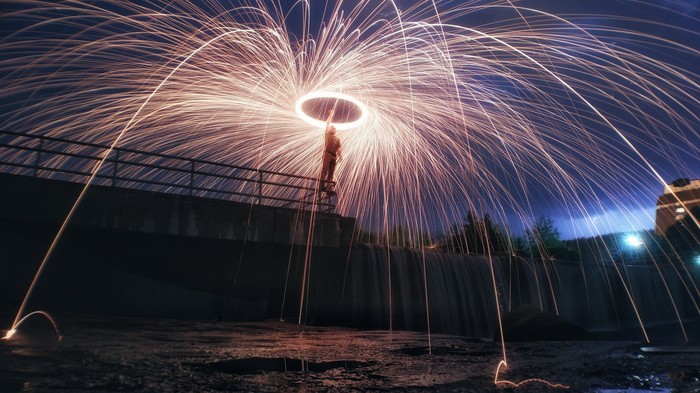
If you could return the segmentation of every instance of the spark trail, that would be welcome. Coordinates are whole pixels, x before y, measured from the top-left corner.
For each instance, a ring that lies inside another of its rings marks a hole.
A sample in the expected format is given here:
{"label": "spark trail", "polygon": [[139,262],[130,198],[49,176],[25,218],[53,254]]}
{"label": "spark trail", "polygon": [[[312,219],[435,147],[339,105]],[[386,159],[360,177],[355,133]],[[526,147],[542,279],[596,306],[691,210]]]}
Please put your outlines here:
{"label": "spark trail", "polygon": [[[665,188],[664,176],[694,175],[700,165],[700,85],[696,67],[700,51],[686,42],[697,42],[699,31],[657,21],[611,15],[556,15],[528,7],[524,0],[417,1],[405,8],[392,1],[298,1],[286,6],[268,1],[142,1],[54,2],[29,0],[6,2],[1,18],[4,33],[0,45],[0,128],[147,150],[312,177],[318,176],[323,130],[299,112],[300,102],[321,95],[351,99],[361,109],[362,120],[339,132],[345,157],[337,172],[341,214],[357,217],[361,226],[379,231],[405,227],[398,243],[419,245],[430,232],[445,231],[468,211],[487,212],[504,225],[517,216],[528,225],[538,209],[555,206],[573,218],[601,214],[612,208],[630,213]],[[650,1],[636,1],[634,5],[697,24],[697,14],[685,15]],[[67,161],[52,164],[67,167],[83,164]],[[681,42],[672,40],[673,34],[691,37]],[[670,36],[648,32],[671,31]],[[162,175],[146,172],[141,177]],[[641,220],[628,214],[630,222]]]}
{"label": "spark trail", "polygon": [[[321,130],[306,123],[295,110],[299,98],[325,91],[354,97],[368,109],[360,126],[340,132],[347,158],[338,170],[342,214],[356,216],[365,227],[406,226],[408,237],[415,243],[421,233],[446,228],[467,209],[487,211],[505,221],[507,215],[532,216],[531,205],[539,199],[552,200],[576,217],[604,210],[608,199],[626,209],[634,205],[640,193],[656,192],[664,187],[646,153],[677,162],[678,173],[688,173],[698,156],[698,76],[669,62],[633,49],[645,45],[677,55],[697,58],[698,50],[645,33],[606,26],[580,26],[555,16],[502,1],[421,2],[401,11],[391,2],[329,3],[324,16],[312,12],[308,1],[286,10],[258,1],[235,6],[217,2],[100,2],[95,5],[70,2],[27,1],[2,17],[21,26],[3,39],[3,108],[0,123],[4,128],[111,144],[124,126],[131,125],[119,144],[315,177]],[[497,12],[501,19],[483,26],[461,26]]]}

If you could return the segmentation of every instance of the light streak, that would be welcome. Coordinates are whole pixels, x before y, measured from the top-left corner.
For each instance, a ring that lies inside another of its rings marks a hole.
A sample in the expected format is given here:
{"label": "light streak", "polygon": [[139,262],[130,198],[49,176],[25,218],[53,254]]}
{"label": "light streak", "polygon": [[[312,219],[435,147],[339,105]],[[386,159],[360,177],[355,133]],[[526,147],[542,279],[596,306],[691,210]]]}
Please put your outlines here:
{"label": "light streak", "polygon": [[300,97],[295,106],[295,110],[299,117],[314,127],[321,128],[326,127],[327,119],[318,119],[305,113],[303,109],[303,104],[309,100],[316,98],[346,101],[351,103],[359,110],[360,114],[359,118],[355,120],[347,122],[332,121],[337,130],[348,130],[359,126],[367,120],[368,114],[368,108],[360,101],[349,95],[335,92],[313,92]]}
{"label": "light streak", "polygon": [[[648,33],[663,28],[698,39],[698,32],[653,21],[620,18],[615,26],[590,24],[585,17],[562,17],[519,5],[509,0],[417,1],[403,10],[392,0],[324,3],[328,11],[319,18],[306,0],[284,9],[277,2],[243,1],[234,8],[217,1],[78,2],[29,0],[3,3],[2,26],[22,26],[0,40],[0,128],[154,151],[312,177],[318,176],[323,139],[318,131],[326,122],[302,110],[303,103],[314,98],[349,101],[360,113],[359,119],[337,123],[345,157],[337,169],[340,214],[357,217],[360,226],[385,232],[387,250],[390,246],[389,228],[403,227],[407,243],[417,245],[427,232],[445,231],[469,211],[486,212],[504,224],[513,214],[527,222],[538,209],[537,202],[546,199],[572,217],[591,217],[614,208],[628,213],[649,202],[643,198],[661,192],[666,185],[655,158],[669,163],[674,173],[695,175],[700,155],[700,77],[695,69],[673,63],[675,57],[697,65],[699,49]],[[41,264],[8,335],[17,329],[29,296],[64,229],[86,191],[85,187]],[[101,163],[53,160],[45,165],[97,172],[103,169]],[[646,337],[646,331],[624,278],[622,284]],[[142,171],[141,179],[163,176],[155,172]],[[496,370],[496,384],[501,367],[507,366],[504,345],[503,359]],[[653,1],[637,1],[636,6],[655,7]],[[391,314],[391,276],[387,294]],[[281,198],[302,198],[290,191]],[[391,273],[391,254],[387,251],[389,277]],[[8,149],[0,155],[17,155]]]}
{"label": "light streak", "polygon": [[[320,22],[311,19],[308,2],[298,2],[304,15],[303,36],[290,33],[293,16],[259,2],[227,10],[216,2],[106,2],[104,8],[71,2],[27,1],[23,10],[5,13],[2,20],[26,20],[26,27],[7,36],[0,44],[5,57],[2,98],[9,110],[0,115],[2,128],[111,144],[120,130],[126,130],[120,145],[316,177],[322,122],[299,111],[299,103],[315,95],[348,99],[360,108],[364,116],[340,135],[346,155],[336,174],[343,196],[339,213],[357,217],[364,227],[379,229],[399,225],[407,227],[407,236],[416,240],[420,233],[447,229],[468,210],[491,210],[490,215],[505,222],[510,211],[521,217],[531,216],[541,195],[578,217],[608,210],[607,200],[621,210],[639,205],[639,194],[654,195],[665,186],[642,159],[649,152],[675,163],[679,173],[689,173],[698,156],[698,79],[691,71],[622,45],[643,42],[688,58],[698,57],[698,50],[623,27],[579,25],[554,15],[511,5],[508,1],[420,2],[402,11],[390,1],[337,3]],[[483,26],[473,23],[491,12],[505,13],[502,21]],[[63,36],[52,31],[71,26]],[[615,46],[606,43],[606,36],[615,37]]]}
{"label": "light streak", "polygon": [[13,324],[12,328],[7,331],[6,334],[2,339],[9,340],[13,338],[21,324],[25,321],[30,317],[34,315],[41,315],[48,319],[52,326],[56,334],[58,342],[62,341],[62,336],[60,333],[58,326],[55,321],[51,315],[44,311],[38,310],[39,311],[34,311],[28,314]]}
{"label": "light streak", "polygon": [[507,361],[503,360],[499,362],[496,370],[494,380],[494,384],[499,385],[505,385],[513,387],[519,387],[527,384],[534,383],[539,383],[544,384],[552,388],[563,389],[569,389],[570,386],[557,383],[553,383],[543,379],[537,378],[532,378],[528,379],[518,382],[514,382],[507,380],[500,380],[499,376],[502,367],[508,368]]}

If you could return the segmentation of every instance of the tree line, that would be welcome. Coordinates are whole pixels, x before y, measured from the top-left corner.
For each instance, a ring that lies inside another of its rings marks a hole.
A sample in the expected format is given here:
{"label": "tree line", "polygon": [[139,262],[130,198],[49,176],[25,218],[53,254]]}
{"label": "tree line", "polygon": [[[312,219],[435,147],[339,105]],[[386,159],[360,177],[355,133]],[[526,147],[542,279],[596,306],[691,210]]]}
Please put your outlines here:
{"label": "tree line", "polygon": [[439,249],[443,251],[468,254],[513,255],[535,258],[575,261],[615,261],[645,258],[668,258],[679,255],[700,255],[700,227],[693,221],[692,216],[700,217],[700,207],[694,207],[690,213],[667,229],[663,236],[655,235],[652,230],[637,233],[643,243],[637,249],[624,244],[624,234],[610,234],[563,241],[552,217],[544,215],[538,217],[522,236],[511,235],[503,226],[497,223],[487,214],[482,217],[471,211],[467,213],[462,222],[451,226],[447,233],[429,236],[425,234],[413,234],[400,227],[395,227],[386,233],[379,233],[364,231],[358,232],[357,240],[363,242],[410,247],[427,247]]}

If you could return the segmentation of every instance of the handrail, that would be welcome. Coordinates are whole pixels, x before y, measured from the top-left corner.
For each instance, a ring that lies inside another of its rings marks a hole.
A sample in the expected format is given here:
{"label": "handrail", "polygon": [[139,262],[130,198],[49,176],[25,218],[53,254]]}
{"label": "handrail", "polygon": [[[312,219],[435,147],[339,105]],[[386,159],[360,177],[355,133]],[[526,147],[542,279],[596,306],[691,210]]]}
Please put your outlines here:
{"label": "handrail", "polygon": [[[328,197],[317,191],[318,179],[311,177],[221,163],[212,161],[118,147],[114,147],[108,157],[104,158],[104,152],[110,151],[108,145],[9,131],[0,130],[0,172],[17,173],[23,169],[32,170],[31,176],[36,177],[60,178],[72,182],[85,183],[96,163],[104,159],[103,173],[96,174],[94,178],[108,181],[110,186],[188,195],[282,207],[295,206],[307,210],[315,208],[323,212],[333,212],[336,204]],[[46,146],[52,142],[66,144],[59,149]],[[76,149],[76,147],[95,149],[95,152]],[[221,182],[236,187],[221,187]],[[38,141],[38,146],[31,146],[33,141]],[[13,172],[6,169],[14,168]]]}

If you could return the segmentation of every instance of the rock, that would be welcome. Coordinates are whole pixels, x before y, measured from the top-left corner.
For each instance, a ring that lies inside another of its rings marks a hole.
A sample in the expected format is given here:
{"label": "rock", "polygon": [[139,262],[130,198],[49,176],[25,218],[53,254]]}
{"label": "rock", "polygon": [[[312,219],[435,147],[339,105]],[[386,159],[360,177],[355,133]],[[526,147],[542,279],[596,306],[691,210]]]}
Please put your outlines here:
{"label": "rock", "polygon": [[[506,341],[588,341],[595,340],[595,336],[586,330],[580,327],[570,323],[555,315],[541,311],[533,305],[526,304],[521,306],[505,315],[503,319],[503,330]],[[494,336],[494,340],[500,340],[500,332],[497,331]]]}

